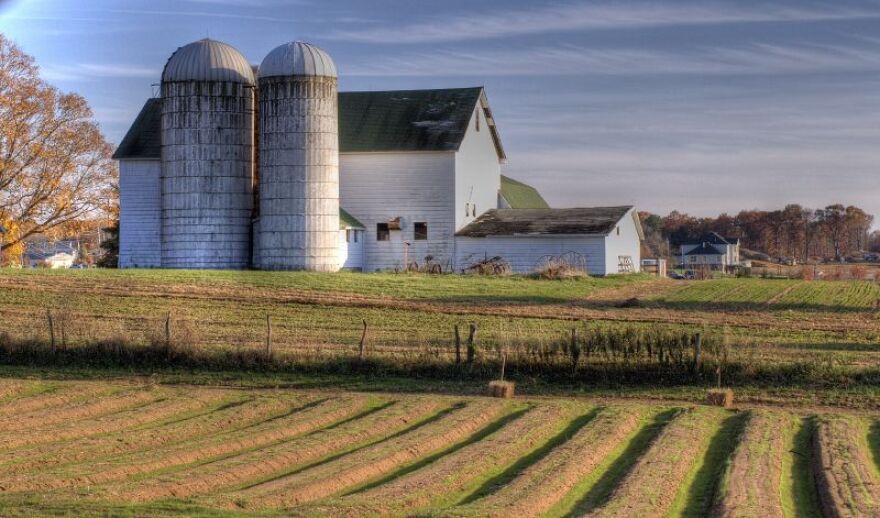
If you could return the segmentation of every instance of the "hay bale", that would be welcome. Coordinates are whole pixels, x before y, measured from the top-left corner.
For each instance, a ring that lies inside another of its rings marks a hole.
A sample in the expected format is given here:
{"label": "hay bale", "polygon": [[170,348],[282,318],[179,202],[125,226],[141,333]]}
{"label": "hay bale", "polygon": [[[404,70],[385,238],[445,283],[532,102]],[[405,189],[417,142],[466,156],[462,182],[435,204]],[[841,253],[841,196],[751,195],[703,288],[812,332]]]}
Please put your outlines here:
{"label": "hay bale", "polygon": [[489,393],[492,397],[508,399],[514,397],[515,385],[513,382],[496,380],[489,383]]}
{"label": "hay bale", "polygon": [[713,389],[708,392],[707,397],[707,402],[709,405],[718,406],[725,408],[731,408],[733,405],[733,391],[730,389]]}

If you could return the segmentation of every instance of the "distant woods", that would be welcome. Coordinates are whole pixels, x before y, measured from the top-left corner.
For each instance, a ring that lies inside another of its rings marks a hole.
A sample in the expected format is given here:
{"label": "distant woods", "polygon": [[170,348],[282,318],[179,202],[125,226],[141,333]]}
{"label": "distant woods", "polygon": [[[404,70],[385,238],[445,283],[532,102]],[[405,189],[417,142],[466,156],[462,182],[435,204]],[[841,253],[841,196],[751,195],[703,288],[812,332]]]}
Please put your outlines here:
{"label": "distant woods", "polygon": [[91,220],[105,219],[115,211],[116,201],[115,189],[116,169],[111,157],[112,148],[104,139],[85,99],[79,95],[62,93],[41,79],[35,61],[0,33],[0,225],[3,231],[0,235],[0,259],[15,262],[22,252],[24,240],[32,235],[62,231],[69,232]]}
{"label": "distant woods", "polygon": [[674,210],[665,217],[644,212],[639,213],[646,233],[646,246],[650,248],[651,253],[668,256],[677,254],[677,244],[710,232],[716,232],[726,237],[740,238],[742,247],[767,254],[773,257],[782,257],[804,262],[817,259],[828,259],[839,260],[855,253],[866,251],[880,252],[880,232],[870,232],[874,217],[858,207],[835,204],[819,209],[810,209],[793,203],[778,211],[744,210],[733,216],[724,213],[717,217],[698,218]]}

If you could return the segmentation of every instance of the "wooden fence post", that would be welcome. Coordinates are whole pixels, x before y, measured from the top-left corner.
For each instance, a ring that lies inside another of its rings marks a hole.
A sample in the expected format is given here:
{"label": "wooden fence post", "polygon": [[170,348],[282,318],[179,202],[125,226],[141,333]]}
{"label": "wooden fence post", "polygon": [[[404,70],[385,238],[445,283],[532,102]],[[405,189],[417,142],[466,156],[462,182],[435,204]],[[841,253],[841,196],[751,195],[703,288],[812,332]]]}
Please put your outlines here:
{"label": "wooden fence post", "polygon": [[272,351],[272,328],[271,317],[268,313],[266,316],[266,339],[265,343],[266,349],[266,357],[271,359]]}
{"label": "wooden fence post", "polygon": [[166,316],[165,323],[165,344],[166,352],[170,352],[171,346],[171,312],[169,311]]}
{"label": "wooden fence post", "polygon": [[363,323],[363,330],[361,339],[359,345],[359,358],[361,361],[364,360],[365,354],[365,350],[367,330],[368,326],[366,321],[364,318]]}
{"label": "wooden fence post", "polygon": [[694,346],[694,357],[693,370],[695,375],[699,376],[701,371],[701,334],[697,333],[695,337]]}
{"label": "wooden fence post", "polygon": [[46,310],[50,336],[50,343],[51,351],[54,355],[56,352],[56,346],[54,325],[53,318],[50,308]]}
{"label": "wooden fence post", "polygon": [[505,349],[502,353],[502,360],[500,377],[500,381],[504,381],[505,372],[506,364],[506,359],[507,353]]}
{"label": "wooden fence post", "polygon": [[470,366],[474,362],[475,356],[475,337],[477,330],[476,324],[472,323],[469,326],[469,334],[467,344],[467,362]]}
{"label": "wooden fence post", "polygon": [[461,340],[459,326],[457,323],[454,327],[455,354],[455,361],[456,365],[461,364]]}

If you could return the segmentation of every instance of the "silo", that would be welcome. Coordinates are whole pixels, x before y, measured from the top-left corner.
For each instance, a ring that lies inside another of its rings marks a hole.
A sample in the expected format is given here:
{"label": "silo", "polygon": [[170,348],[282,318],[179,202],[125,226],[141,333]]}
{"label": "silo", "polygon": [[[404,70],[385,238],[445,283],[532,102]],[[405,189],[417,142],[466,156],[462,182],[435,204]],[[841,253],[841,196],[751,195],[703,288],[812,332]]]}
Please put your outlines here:
{"label": "silo", "polygon": [[337,73],[333,61],[324,51],[308,43],[294,42],[279,46],[266,56],[258,70],[259,104],[259,184],[260,216],[255,254],[258,267],[262,269],[285,270],[335,271],[339,270],[339,181]]}
{"label": "silo", "polygon": [[248,61],[233,47],[217,41],[204,39],[179,48],[168,60],[162,75],[161,94],[163,99],[162,120],[162,224],[161,263],[163,267],[178,268],[240,269],[250,267],[253,196],[254,124],[254,74]]}

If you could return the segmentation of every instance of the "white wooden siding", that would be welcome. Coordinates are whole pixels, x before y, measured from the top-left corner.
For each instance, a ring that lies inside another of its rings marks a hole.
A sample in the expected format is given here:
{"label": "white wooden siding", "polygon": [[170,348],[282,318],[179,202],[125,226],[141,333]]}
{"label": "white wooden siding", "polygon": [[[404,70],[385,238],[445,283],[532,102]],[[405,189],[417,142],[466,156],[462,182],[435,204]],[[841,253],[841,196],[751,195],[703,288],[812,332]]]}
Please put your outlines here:
{"label": "white wooden siding", "polygon": [[[476,218],[472,215],[466,217],[465,208],[468,203],[476,207],[476,216],[497,207],[500,188],[500,163],[491,133],[483,112],[482,103],[478,102],[469,122],[466,132],[455,159],[455,229],[459,230]],[[476,130],[476,120],[479,116],[479,131]]]}
{"label": "white wooden siding", "polygon": [[609,234],[606,239],[606,274],[612,274],[619,273],[619,256],[628,256],[631,258],[634,271],[639,273],[641,266],[641,240],[636,225],[637,214],[634,209],[630,209],[621,219],[616,226]]}
{"label": "white wooden siding", "polygon": [[119,165],[120,169],[120,203],[119,268],[138,268],[159,267],[161,262],[161,245],[160,160],[121,160]]}
{"label": "white wooden siding", "polygon": [[[463,237],[456,237],[456,271],[460,271],[470,265],[485,258],[501,257],[508,261],[515,273],[533,273],[544,256],[559,256],[571,252],[585,256],[588,273],[592,275],[604,275],[609,273],[606,267],[605,240],[603,236],[521,235],[516,236],[491,236],[483,238]],[[617,264],[615,257],[614,268],[615,273]]]}
{"label": "white wooden siding", "polygon": [[[339,237],[339,263],[343,269],[359,270],[363,270],[363,258],[364,234],[363,230],[352,229],[348,230],[340,230]],[[351,240],[349,241],[347,237],[347,232],[350,232]],[[355,233],[357,233],[357,241],[355,241]]]}
{"label": "white wooden siding", "polygon": [[[453,261],[455,221],[453,196],[456,158],[454,152],[404,152],[400,153],[344,153],[340,155],[340,198],[347,211],[365,225],[364,246],[364,272],[404,267],[405,241],[410,242],[407,261],[422,263],[427,255],[434,255],[434,260],[444,265]],[[376,241],[376,225],[401,216],[402,231],[391,231],[390,241]],[[414,241],[413,222],[426,222],[428,226],[428,241]]]}

